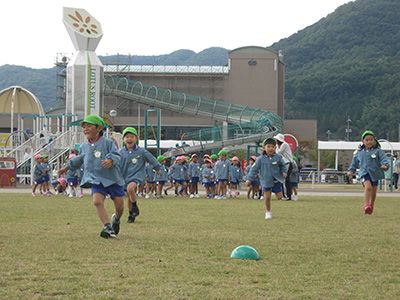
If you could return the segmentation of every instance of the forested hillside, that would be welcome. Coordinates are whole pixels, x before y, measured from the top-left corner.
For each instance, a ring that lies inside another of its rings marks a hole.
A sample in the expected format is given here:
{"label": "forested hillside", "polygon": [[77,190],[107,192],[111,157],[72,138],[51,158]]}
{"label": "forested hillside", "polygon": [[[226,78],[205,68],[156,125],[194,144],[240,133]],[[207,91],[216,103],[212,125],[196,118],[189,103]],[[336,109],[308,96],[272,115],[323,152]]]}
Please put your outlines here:
{"label": "forested hillside", "polygon": [[[397,140],[400,120],[400,0],[357,0],[341,6],[332,13],[318,22],[270,46],[274,51],[283,50],[286,69],[285,96],[285,118],[294,119],[317,119],[319,138],[326,138],[325,133],[328,129],[332,132],[331,138],[342,140],[345,136],[346,121],[350,116],[352,133],[349,139],[358,140],[364,129],[372,129],[381,138]],[[23,67],[6,65],[0,67],[0,89],[13,85],[20,85],[30,90],[38,96],[46,109],[56,106],[56,69],[35,70]],[[136,65],[223,65],[227,63],[227,49],[213,47],[197,53],[190,50],[177,50],[170,54],[155,56],[119,55],[100,57],[104,63],[118,62],[122,64],[129,63]]]}
{"label": "forested hillside", "polygon": [[397,141],[400,117],[400,1],[392,0],[358,0],[341,6],[333,13],[316,23],[293,35],[274,44],[270,48],[277,50],[283,50],[286,67],[285,98],[285,113],[287,118],[304,118],[317,119],[320,138],[329,128],[333,138],[342,139],[345,135],[346,120],[349,116],[352,121],[351,126],[353,131],[351,139],[357,140],[364,129],[372,129],[380,137]]}

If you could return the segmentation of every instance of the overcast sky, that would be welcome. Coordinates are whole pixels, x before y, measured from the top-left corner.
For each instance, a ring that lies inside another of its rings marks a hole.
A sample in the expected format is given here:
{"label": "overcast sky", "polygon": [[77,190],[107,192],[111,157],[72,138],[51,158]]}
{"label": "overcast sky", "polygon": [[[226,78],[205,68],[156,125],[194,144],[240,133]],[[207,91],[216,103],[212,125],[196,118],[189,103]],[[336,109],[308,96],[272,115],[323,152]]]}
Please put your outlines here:
{"label": "overcast sky", "polygon": [[311,25],[330,14],[338,7],[352,0],[256,0],[252,1],[212,0],[195,1],[185,0],[140,0],[116,0],[112,1],[70,0],[17,0],[7,1],[3,0],[0,5],[0,35],[1,39],[0,58],[0,66],[6,64],[21,65],[33,68],[53,68],[58,52],[71,56],[75,50],[62,21],[62,7],[83,8],[101,23],[104,34],[96,51],[98,55],[114,54],[151,55],[167,54],[180,49],[187,49],[198,52],[211,47],[222,47],[228,49],[252,45],[266,47]]}

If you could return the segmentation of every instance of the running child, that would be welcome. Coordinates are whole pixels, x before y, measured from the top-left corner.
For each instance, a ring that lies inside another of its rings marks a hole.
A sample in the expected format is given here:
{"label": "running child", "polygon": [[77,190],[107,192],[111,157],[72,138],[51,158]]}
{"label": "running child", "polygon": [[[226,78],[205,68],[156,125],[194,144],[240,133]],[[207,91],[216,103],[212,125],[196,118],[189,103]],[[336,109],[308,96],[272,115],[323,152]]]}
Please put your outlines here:
{"label": "running child", "polygon": [[261,185],[263,189],[266,209],[265,219],[272,219],[271,206],[271,195],[273,191],[276,194],[278,198],[282,198],[282,188],[281,183],[285,182],[285,177],[287,176],[285,163],[281,155],[276,152],[276,142],[273,138],[269,138],[263,141],[263,145],[264,153],[259,157],[258,157],[255,163],[250,170],[250,171],[246,178],[246,185],[250,186],[252,179],[253,181],[255,176],[259,171],[260,175]]}
{"label": "running child", "polygon": [[[112,140],[103,137],[103,130],[105,123],[103,119],[96,115],[88,115],[81,123],[83,132],[87,139],[80,147],[79,151],[79,155],[70,159],[65,167],[61,168],[58,172],[60,176],[70,170],[75,171],[83,165],[85,169],[82,179],[81,186],[91,185],[93,201],[98,215],[104,227],[100,232],[100,236],[104,238],[115,238],[118,234],[120,230],[120,219],[122,216],[124,207],[123,202],[124,191],[123,187],[124,183],[118,164],[121,158],[117,148]],[[110,223],[108,214],[105,208],[104,203],[107,193],[114,202],[115,212],[112,216],[112,224]]]}
{"label": "running child", "polygon": [[[290,183],[292,190],[293,197],[292,199],[293,201],[297,201],[298,199],[298,191],[297,191],[299,180],[299,173],[300,169],[299,164],[295,164],[290,175]],[[296,158],[297,157],[293,156],[293,160],[296,161]]]}
{"label": "running child", "polygon": [[364,214],[372,214],[376,197],[379,180],[385,178],[384,170],[388,170],[389,166],[389,163],[384,152],[380,147],[381,147],[373,132],[371,131],[365,131],[362,136],[362,142],[359,146],[358,150],[355,151],[351,165],[347,174],[352,177],[358,167],[359,169],[359,176],[364,187],[364,200],[365,204],[364,209]]}
{"label": "running child", "polygon": [[140,185],[144,183],[146,179],[146,172],[145,165],[147,161],[156,171],[159,175],[161,166],[152,154],[145,149],[138,146],[138,137],[136,129],[132,127],[126,127],[122,133],[124,145],[118,152],[121,157],[119,164],[124,181],[124,187],[127,199],[127,203],[129,212],[128,223],[133,223],[138,215],[140,214],[137,202],[136,192]]}
{"label": "running child", "polygon": [[[248,186],[247,197],[247,199],[254,198],[259,188],[259,181],[258,174],[256,174],[254,178],[255,179],[251,181],[250,186]],[[247,177],[251,169],[255,162],[256,162],[257,158],[256,156],[251,156],[249,160],[249,163],[245,170],[245,176]]]}

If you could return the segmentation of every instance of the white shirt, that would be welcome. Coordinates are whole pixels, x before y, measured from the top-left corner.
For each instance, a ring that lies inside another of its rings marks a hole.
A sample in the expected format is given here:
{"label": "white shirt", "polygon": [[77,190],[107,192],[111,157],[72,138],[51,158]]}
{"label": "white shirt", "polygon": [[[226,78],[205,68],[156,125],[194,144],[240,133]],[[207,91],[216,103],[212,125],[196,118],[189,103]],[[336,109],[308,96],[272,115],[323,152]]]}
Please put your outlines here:
{"label": "white shirt", "polygon": [[292,152],[288,143],[287,142],[283,142],[282,145],[281,144],[276,152],[283,156],[283,160],[286,162],[284,163],[289,163],[293,161],[292,156]]}

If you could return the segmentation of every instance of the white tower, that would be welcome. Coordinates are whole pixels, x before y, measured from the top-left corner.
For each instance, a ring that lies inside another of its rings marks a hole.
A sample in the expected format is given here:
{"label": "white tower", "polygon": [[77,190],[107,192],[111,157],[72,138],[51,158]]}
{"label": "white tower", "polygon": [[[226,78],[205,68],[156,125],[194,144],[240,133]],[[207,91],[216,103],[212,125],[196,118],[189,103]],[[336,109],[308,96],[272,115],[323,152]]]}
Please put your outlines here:
{"label": "white tower", "polygon": [[66,104],[66,114],[77,114],[79,120],[90,114],[102,115],[104,100],[103,88],[104,84],[104,69],[100,60],[94,52],[103,35],[101,24],[84,9],[63,7],[63,22],[77,51],[67,65],[67,81]]}

